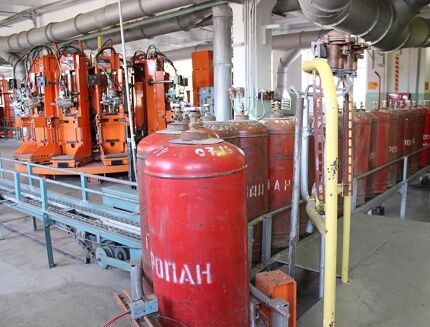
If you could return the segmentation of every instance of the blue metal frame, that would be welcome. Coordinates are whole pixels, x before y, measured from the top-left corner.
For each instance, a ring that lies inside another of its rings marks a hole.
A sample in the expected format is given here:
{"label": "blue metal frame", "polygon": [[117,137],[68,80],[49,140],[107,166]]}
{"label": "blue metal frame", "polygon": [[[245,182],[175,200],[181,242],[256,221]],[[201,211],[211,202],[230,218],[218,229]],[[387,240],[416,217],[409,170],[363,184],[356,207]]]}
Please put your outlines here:
{"label": "blue metal frame", "polygon": [[[0,175],[4,177],[0,181],[0,196],[5,196],[3,204],[15,210],[31,216],[34,231],[37,227],[36,220],[42,221],[49,268],[55,267],[53,253],[50,227],[58,224],[72,228],[81,233],[94,235],[98,243],[105,241],[110,241],[120,246],[128,248],[130,255],[130,260],[140,260],[141,252],[140,232],[137,231],[139,220],[138,201],[137,194],[125,195],[128,187],[133,194],[132,187],[137,187],[136,183],[100,176],[81,173],[70,172],[80,177],[80,186],[47,179],[33,175],[33,167],[41,166],[33,163],[25,163],[0,157]],[[118,228],[108,229],[104,227],[73,218],[61,213],[50,209],[50,205],[57,205],[67,203],[72,207],[83,207],[89,211],[94,210],[110,217],[118,218],[126,231],[128,227],[127,222],[130,222],[130,229],[136,236],[131,236],[131,232],[123,234]],[[111,182],[118,184],[125,185],[123,194],[114,194],[110,192],[98,191],[88,188],[87,182],[88,178]],[[134,209],[132,212],[127,212],[90,201],[89,193],[104,197],[108,195],[110,199],[115,199]],[[60,185],[67,188],[81,191],[81,199],[74,198],[48,190],[48,184]],[[115,258],[106,257],[101,265],[114,267],[129,271],[129,261],[122,261]],[[26,174],[17,171],[4,169],[3,161],[7,161],[27,165]],[[37,201],[38,205],[34,205],[23,201],[30,196]],[[13,176],[13,181],[4,178],[8,174]],[[26,177],[29,183],[22,183],[21,178]],[[6,196],[12,192],[14,196]]]}

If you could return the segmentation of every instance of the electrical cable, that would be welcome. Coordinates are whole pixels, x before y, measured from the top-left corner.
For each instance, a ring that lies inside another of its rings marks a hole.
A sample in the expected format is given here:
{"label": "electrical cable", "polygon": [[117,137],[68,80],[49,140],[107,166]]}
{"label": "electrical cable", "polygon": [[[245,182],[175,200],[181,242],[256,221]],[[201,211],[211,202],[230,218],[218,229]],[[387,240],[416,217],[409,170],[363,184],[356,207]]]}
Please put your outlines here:
{"label": "electrical cable", "polygon": [[108,327],[110,326],[115,322],[123,317],[124,317],[129,314],[130,314],[130,311],[125,311],[127,312],[123,312],[114,317],[103,325],[103,327]]}

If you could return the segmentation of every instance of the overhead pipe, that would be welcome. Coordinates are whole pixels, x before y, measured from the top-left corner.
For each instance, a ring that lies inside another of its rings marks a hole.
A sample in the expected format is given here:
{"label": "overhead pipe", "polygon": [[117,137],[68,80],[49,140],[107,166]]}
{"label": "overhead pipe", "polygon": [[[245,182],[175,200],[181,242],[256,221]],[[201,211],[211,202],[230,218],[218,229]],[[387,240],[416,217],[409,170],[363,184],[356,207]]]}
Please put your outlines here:
{"label": "overhead pipe", "polygon": [[[57,42],[61,42],[77,36],[105,28],[119,23],[119,17],[116,4],[109,5],[84,14],[80,14],[70,19],[61,22],[51,23],[43,27],[35,28],[8,36],[0,38],[0,49],[6,52],[22,52],[30,49],[38,45]],[[128,21],[148,16],[189,5],[202,4],[206,0],[127,0],[122,2],[122,12],[124,21]]]}
{"label": "overhead pipe", "polygon": [[324,223],[325,229],[325,250],[324,293],[323,316],[323,327],[331,327],[335,326],[335,310],[336,288],[336,273],[337,231],[337,220],[338,170],[338,106],[336,92],[336,87],[334,81],[333,74],[330,67],[326,61],[322,59],[314,59],[303,64],[303,70],[308,73],[317,72],[321,79],[321,83],[324,94],[324,110],[326,122],[326,141],[329,146],[325,146],[324,165],[324,183],[325,187],[324,192],[325,219]]}
{"label": "overhead pipe", "polygon": [[233,14],[231,8],[227,5],[212,7],[213,19],[213,54],[214,76],[214,110],[217,120],[222,121],[226,121],[232,119],[231,105],[230,100],[228,95],[228,91],[232,84],[232,45],[231,34]]}
{"label": "overhead pipe", "polygon": [[301,54],[301,49],[292,49],[286,51],[280,59],[279,62],[277,72],[277,84],[274,92],[274,96],[275,100],[287,100],[291,101],[291,97],[289,93],[288,86],[288,75],[287,73],[291,63],[295,62]]}
{"label": "overhead pipe", "polygon": [[424,6],[430,3],[430,0],[381,0],[377,1],[373,0],[334,0],[330,1],[322,0],[298,0],[303,14],[311,21],[318,25],[331,27],[347,33],[359,36],[370,43],[375,47],[383,51],[390,51],[405,47],[416,47],[425,46],[429,42],[430,34],[429,21],[416,16],[420,9]]}
{"label": "overhead pipe", "polygon": [[[124,29],[124,36],[125,42],[130,42],[142,39],[149,39],[158,35],[162,35],[184,30],[189,30],[198,27],[207,26],[212,24],[211,18],[212,16],[212,11],[210,7],[182,15],[172,17],[159,21],[144,24],[128,29]],[[94,50],[98,48],[97,36],[101,34],[96,32],[89,35],[86,35],[82,41],[83,48]],[[113,44],[117,44],[121,43],[121,33],[115,30],[107,33],[103,33],[104,40],[111,39]]]}

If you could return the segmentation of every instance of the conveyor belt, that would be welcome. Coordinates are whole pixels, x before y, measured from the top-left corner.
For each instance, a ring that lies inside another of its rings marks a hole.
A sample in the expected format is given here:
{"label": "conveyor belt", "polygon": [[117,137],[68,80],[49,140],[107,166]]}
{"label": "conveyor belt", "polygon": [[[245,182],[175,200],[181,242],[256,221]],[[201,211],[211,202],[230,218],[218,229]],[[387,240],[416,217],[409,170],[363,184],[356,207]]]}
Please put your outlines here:
{"label": "conveyor belt", "polygon": [[[114,215],[110,215],[103,211],[95,209],[85,205],[86,204],[80,205],[66,201],[62,201],[48,195],[48,199],[49,203],[47,213],[53,213],[61,215],[71,219],[86,223],[95,226],[108,232],[111,232],[139,240],[139,224]],[[17,201],[14,187],[8,183],[0,182],[0,195],[4,200],[8,200],[4,204],[17,210],[20,209],[16,206],[21,203],[33,206],[37,210],[42,211],[42,205],[40,197],[37,192],[25,190],[22,194],[20,201]],[[124,228],[113,227],[114,224],[122,225]],[[128,232],[127,229],[131,230],[135,230],[135,232]]]}

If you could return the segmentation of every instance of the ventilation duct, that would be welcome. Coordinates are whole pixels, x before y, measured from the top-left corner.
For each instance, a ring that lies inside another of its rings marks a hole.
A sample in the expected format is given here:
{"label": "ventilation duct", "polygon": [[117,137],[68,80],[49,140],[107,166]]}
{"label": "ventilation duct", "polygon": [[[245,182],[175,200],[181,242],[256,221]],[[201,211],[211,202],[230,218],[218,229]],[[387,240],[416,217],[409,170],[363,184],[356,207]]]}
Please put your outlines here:
{"label": "ventilation duct", "polygon": [[[51,23],[43,27],[35,28],[5,37],[0,38],[0,50],[7,52],[14,52],[19,53],[39,45],[44,44],[64,41],[77,36],[105,28],[119,23],[118,5],[115,3],[84,14],[79,14],[73,18],[61,22]],[[122,13],[124,22],[156,14],[165,11],[170,10],[189,5],[203,4],[206,0],[127,0],[122,2]]]}
{"label": "ventilation duct", "polygon": [[325,0],[299,0],[300,7],[304,15],[310,20],[318,25],[331,27],[347,33],[359,36],[370,43],[375,47],[383,51],[390,51],[405,47],[418,47],[427,45],[430,34],[429,21],[416,16],[420,9],[424,6],[430,3],[430,0],[333,0],[329,1]]}

